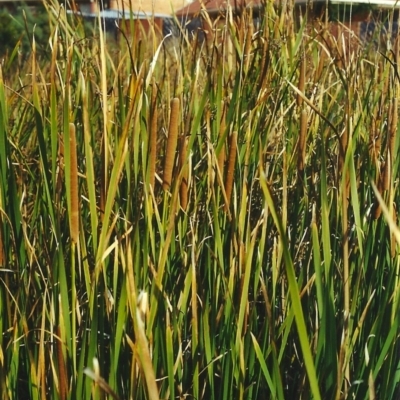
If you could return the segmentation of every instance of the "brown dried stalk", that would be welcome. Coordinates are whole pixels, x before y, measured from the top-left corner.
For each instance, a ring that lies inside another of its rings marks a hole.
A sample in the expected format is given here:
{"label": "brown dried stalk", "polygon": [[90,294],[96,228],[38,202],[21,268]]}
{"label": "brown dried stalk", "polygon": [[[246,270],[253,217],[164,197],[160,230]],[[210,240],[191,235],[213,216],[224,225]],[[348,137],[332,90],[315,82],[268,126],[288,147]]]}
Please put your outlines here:
{"label": "brown dried stalk", "polygon": [[171,109],[169,129],[167,142],[167,146],[164,164],[163,189],[166,191],[171,187],[172,179],[173,168],[175,159],[175,155],[177,144],[179,121],[179,117],[180,103],[179,98],[174,98],[171,102]]}

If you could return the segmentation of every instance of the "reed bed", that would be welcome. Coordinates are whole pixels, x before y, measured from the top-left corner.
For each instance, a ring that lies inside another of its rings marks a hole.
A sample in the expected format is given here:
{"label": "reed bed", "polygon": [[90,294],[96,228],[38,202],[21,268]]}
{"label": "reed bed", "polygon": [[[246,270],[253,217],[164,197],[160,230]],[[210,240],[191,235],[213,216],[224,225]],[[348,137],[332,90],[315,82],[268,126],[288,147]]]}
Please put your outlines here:
{"label": "reed bed", "polygon": [[51,58],[36,55],[34,41],[23,71],[6,62],[0,66],[0,370],[1,399],[169,399],[181,398],[210,399],[396,399],[400,396],[399,287],[398,168],[398,55],[387,42],[376,41],[355,46],[331,35],[326,25],[295,24],[292,7],[276,10],[269,3],[257,27],[246,10],[239,16],[229,12],[211,25],[206,40],[184,36],[162,40],[154,32],[140,39],[122,33],[117,46],[98,28],[89,36],[78,19],[70,20],[56,4],[48,5]]}

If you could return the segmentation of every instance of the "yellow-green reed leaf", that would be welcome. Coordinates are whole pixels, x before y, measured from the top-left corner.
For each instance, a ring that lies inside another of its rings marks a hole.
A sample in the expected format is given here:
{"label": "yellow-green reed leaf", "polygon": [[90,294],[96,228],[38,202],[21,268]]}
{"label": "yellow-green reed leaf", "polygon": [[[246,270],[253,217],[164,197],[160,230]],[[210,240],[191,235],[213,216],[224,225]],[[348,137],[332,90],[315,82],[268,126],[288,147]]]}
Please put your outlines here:
{"label": "yellow-green reed leaf", "polygon": [[89,116],[89,106],[87,94],[87,88],[85,78],[81,72],[82,103],[83,129],[85,158],[86,174],[86,179],[89,201],[90,212],[91,230],[93,245],[93,251],[97,253],[98,235],[98,218],[96,204],[97,204],[96,189],[95,185],[94,158],[91,140],[92,136],[91,131],[91,126]]}
{"label": "yellow-green reed leaf", "polygon": [[376,291],[375,289],[370,296],[366,305],[363,311],[351,338],[351,345],[352,343],[351,350],[352,350],[356,344],[359,335],[361,330],[362,330],[364,321],[365,321],[366,316],[372,301],[375,295]]}
{"label": "yellow-green reed leaf", "polygon": [[[27,353],[28,356],[27,363],[29,367],[28,369],[30,376],[29,382],[30,394],[32,400],[39,400],[40,396],[39,391],[40,384],[37,379],[37,374],[36,361],[33,353],[32,352],[33,349],[29,345],[29,343],[26,343]],[[27,321],[25,316],[22,316],[22,325],[26,340],[29,336],[29,330]]]}
{"label": "yellow-green reed leaf", "polygon": [[174,361],[173,356],[174,358],[173,343],[173,337],[172,330],[169,324],[167,324],[166,329],[166,345],[167,367],[168,379],[169,385],[170,399],[174,399],[175,397],[175,392],[174,371]]}
{"label": "yellow-green reed leaf", "polygon": [[79,262],[82,266],[83,268],[83,272],[84,284],[86,289],[86,293],[90,293],[91,291],[91,275],[92,265],[91,261],[88,256],[88,250],[87,245],[89,241],[88,238],[91,234],[89,232],[86,237],[79,241],[80,246],[79,247],[79,252],[80,258]]}
{"label": "yellow-green reed leaf", "polygon": [[[6,254],[4,245],[3,234],[3,223],[1,213],[0,216],[0,268],[4,268],[6,265]],[[2,327],[2,322],[0,319],[0,330]],[[0,206],[2,209],[1,204],[1,195],[0,198]],[[1,341],[0,339],[0,343],[1,345]],[[1,358],[0,356],[0,360],[1,362]]]}
{"label": "yellow-green reed leaf", "polygon": [[172,177],[174,164],[175,160],[175,156],[177,145],[179,122],[180,103],[179,98],[174,98],[171,102],[171,107],[169,128],[167,142],[167,146],[165,156],[163,178],[163,190],[169,190],[171,186],[172,182]]}
{"label": "yellow-green reed leaf", "polygon": [[[242,278],[243,285],[242,286],[239,311],[237,323],[236,342],[235,341],[236,350],[237,354],[241,355],[243,350],[244,336],[246,332],[246,327],[244,323],[246,311],[248,310],[249,294],[249,286],[252,269],[252,266],[254,262],[253,257],[253,253],[256,240],[258,234],[255,233],[252,238],[251,243],[246,246],[246,250],[244,245],[240,250],[241,254],[239,261],[244,264],[245,269],[244,274]],[[246,368],[242,367],[242,373],[244,376]],[[241,257],[245,258],[242,261]]]}
{"label": "yellow-green reed leaf", "polygon": [[189,177],[189,171],[188,150],[188,140],[185,136],[181,136],[180,141],[179,161],[180,177],[181,175],[180,184],[180,206],[185,212],[187,207],[188,201]]}
{"label": "yellow-green reed leaf", "polygon": [[196,274],[196,264],[197,260],[195,258],[195,243],[193,240],[192,247],[192,263],[190,270],[192,274],[192,294],[191,303],[192,317],[191,321],[192,339],[192,361],[195,365],[194,367],[192,380],[193,388],[193,394],[194,398],[199,398],[199,363],[197,355],[198,351],[199,340],[198,317],[198,298]]}
{"label": "yellow-green reed leaf", "polygon": [[151,107],[150,111],[151,115],[150,130],[149,149],[148,174],[148,180],[149,184],[154,190],[156,170],[157,144],[157,140],[158,128],[157,121],[158,117],[157,104],[156,100],[157,98],[157,88],[154,82],[152,97]]}
{"label": "yellow-green reed leaf", "polygon": [[278,230],[283,247],[283,255],[290,295],[301,347],[304,359],[304,362],[308,377],[310,386],[314,399],[321,400],[320,392],[314,363],[308,339],[307,329],[305,324],[304,315],[301,303],[299,290],[296,278],[292,259],[290,255],[288,243],[287,242],[286,233],[283,228],[282,222],[277,213],[270,189],[267,185],[267,179],[263,171],[260,171],[260,181],[263,192],[271,214]]}
{"label": "yellow-green reed leaf", "polygon": [[41,318],[40,335],[38,353],[38,362],[37,379],[40,383],[41,397],[46,399],[46,378],[45,355],[45,342],[46,320],[46,302],[43,302],[42,310],[41,314],[42,314]]}
{"label": "yellow-green reed leaf", "polygon": [[191,127],[190,134],[190,139],[188,148],[191,149],[199,131],[202,119],[206,104],[209,99],[210,84],[210,80],[207,78],[202,96],[199,102],[196,102],[193,107],[194,111],[194,115]]}
{"label": "yellow-green reed leaf", "polygon": [[2,71],[2,67],[0,64],[0,176],[2,183],[0,190],[0,205],[3,209],[5,198],[5,194],[3,194],[3,190],[5,191],[5,187],[7,180],[6,176],[7,166],[7,136],[6,134],[8,126],[8,109],[6,99],[3,77]]}
{"label": "yellow-green reed leaf", "polygon": [[68,164],[70,169],[69,175],[70,183],[69,187],[70,191],[71,204],[70,215],[70,231],[71,239],[74,243],[78,243],[79,237],[79,205],[78,182],[78,176],[77,155],[76,132],[75,125],[71,122],[69,126],[70,154],[70,160]]}
{"label": "yellow-green reed leaf", "polygon": [[58,118],[56,92],[55,82],[52,81],[51,85],[50,96],[50,113],[51,145],[52,167],[52,178],[54,183],[53,188],[53,197],[56,193],[56,186],[55,182],[57,181],[57,156],[58,134],[58,126],[57,122]]}
{"label": "yellow-green reed leaf", "polygon": [[304,30],[308,29],[307,28],[307,20],[306,15],[303,19],[302,23],[299,28],[296,32],[296,37],[293,50],[293,54],[296,55],[302,45],[304,38]]}
{"label": "yellow-green reed leaf", "polygon": [[324,307],[324,294],[322,272],[322,264],[320,254],[320,245],[318,233],[318,229],[316,223],[315,208],[314,204],[312,212],[313,214],[311,227],[312,235],[313,257],[316,280],[317,299],[318,309],[318,314],[320,319],[324,318],[323,317]]}
{"label": "yellow-green reed leaf", "polygon": [[374,365],[373,374],[373,378],[376,380],[378,376],[379,372],[381,372],[382,367],[385,361],[390,353],[390,350],[393,346],[396,341],[396,336],[398,339],[399,319],[399,314],[397,309],[397,312],[391,326],[390,325],[390,330],[387,334],[386,339],[381,347],[381,350],[378,359]]}
{"label": "yellow-green reed leaf", "polygon": [[147,89],[152,81],[154,70],[157,64],[158,59],[160,52],[163,48],[165,46],[164,41],[173,34],[169,33],[163,38],[158,47],[156,51],[150,64],[149,72],[148,73],[146,78],[145,87]]}
{"label": "yellow-green reed leaf", "polygon": [[398,244],[399,246],[400,244],[400,230],[399,228],[393,219],[393,216],[386,205],[379,191],[374,182],[370,182],[376,197],[381,207],[386,220],[389,226],[391,233],[395,238]]}
{"label": "yellow-green reed leaf", "polygon": [[[165,238],[161,245],[161,250],[158,261],[157,275],[152,288],[152,294],[150,299],[151,307],[147,330],[150,333],[153,328],[156,319],[158,307],[158,299],[157,292],[163,290],[163,283],[165,268],[167,264],[171,243],[175,230],[175,226],[176,220],[175,216],[178,204],[179,186],[175,185],[171,199],[170,208],[168,214],[169,218],[167,225],[166,232],[164,232]],[[166,199],[169,194],[165,194],[164,201],[166,203]]]}
{"label": "yellow-green reed leaf", "polygon": [[[131,257],[132,251],[130,243],[128,241],[127,251],[126,249],[128,255],[126,268],[127,272],[127,289],[129,294],[128,299],[135,335],[135,343],[134,350],[145,378],[148,394],[150,400],[159,400],[159,395],[157,386],[155,373],[150,355],[149,346],[145,332],[144,321],[142,321],[137,301],[137,292],[134,273],[132,255]],[[152,308],[154,307],[152,303]]]}
{"label": "yellow-green reed leaf", "polygon": [[358,250],[360,253],[360,257],[362,258],[364,257],[363,232],[362,220],[360,211],[359,198],[357,183],[357,179],[354,161],[352,146],[352,139],[349,144],[349,149],[351,146],[351,150],[349,160],[350,187],[351,195],[351,201],[353,209],[354,220],[358,243]]}
{"label": "yellow-green reed leaf", "polygon": [[99,244],[96,256],[96,282],[98,277],[103,259],[103,255],[107,248],[107,243],[111,233],[109,226],[109,224],[112,212],[112,208],[115,202],[120,178],[125,164],[125,159],[128,152],[128,134],[131,128],[130,122],[135,110],[135,101],[132,99],[129,110],[122,133],[118,143],[116,145],[117,149],[111,174],[109,187],[108,188],[103,218],[103,227],[99,239]]}
{"label": "yellow-green reed leaf", "polygon": [[264,356],[259,345],[255,336],[250,332],[254,348],[256,355],[261,367],[261,369],[271,392],[271,398],[276,398],[276,388],[270,374],[268,370],[268,368],[264,359]]}
{"label": "yellow-green reed leaf", "polygon": [[325,278],[327,282],[330,280],[330,272],[332,252],[331,251],[331,242],[330,223],[329,218],[330,210],[327,192],[328,194],[327,177],[328,177],[327,170],[326,157],[325,153],[326,149],[324,145],[324,140],[322,140],[321,157],[321,224],[322,238],[323,254],[323,258],[325,274]]}
{"label": "yellow-green reed leaf", "polygon": [[[226,20],[229,31],[229,36],[228,40],[233,44],[237,53],[238,58],[242,61],[243,55],[243,43],[240,43],[240,38],[238,28],[235,24],[234,20],[233,19],[232,7],[230,6],[229,5]],[[227,43],[230,44],[230,42]]]}
{"label": "yellow-green reed leaf", "polygon": [[104,186],[105,194],[108,190],[108,135],[108,105],[107,75],[106,60],[105,33],[103,30],[103,25],[99,12],[98,17],[99,36],[100,42],[100,49],[99,53],[100,59],[100,64],[101,94],[103,101],[103,105],[102,109],[103,113],[103,119],[102,124],[103,128],[104,158],[103,157],[104,167],[103,172]]}
{"label": "yellow-green reed leaf", "polygon": [[[298,87],[300,92],[303,93],[305,92],[305,83],[306,65],[307,61],[305,56],[304,47],[305,46],[303,46],[301,54],[300,64],[299,79]],[[303,103],[303,98],[298,93],[297,98],[297,105],[301,110],[301,107]]]}
{"label": "yellow-green reed leaf", "polygon": [[126,308],[127,301],[126,278],[124,274],[124,283],[121,288],[120,293],[118,305],[117,320],[116,324],[115,337],[114,358],[113,363],[114,361],[114,367],[118,369],[118,362],[120,355],[120,351],[124,333],[125,327],[125,323],[127,319],[127,306]]}
{"label": "yellow-green reed leaf", "polygon": [[36,60],[36,44],[35,39],[33,36],[32,45],[32,59],[31,64],[32,62],[32,90],[33,104],[37,112],[41,115],[40,99],[39,98],[37,79]]}
{"label": "yellow-green reed leaf", "polygon": [[221,102],[222,113],[218,139],[218,143],[216,151],[215,151],[217,155],[217,163],[219,171],[219,173],[223,181],[224,173],[224,168],[226,155],[225,142],[227,133],[226,126],[226,106],[224,102]]}
{"label": "yellow-green reed leaf", "polygon": [[214,376],[214,370],[212,356],[213,358],[212,348],[214,347],[211,342],[214,338],[213,336],[213,332],[210,328],[209,320],[210,306],[208,300],[205,307],[205,311],[203,314],[203,334],[205,354],[207,366],[206,367],[211,390],[214,390],[213,386]]}

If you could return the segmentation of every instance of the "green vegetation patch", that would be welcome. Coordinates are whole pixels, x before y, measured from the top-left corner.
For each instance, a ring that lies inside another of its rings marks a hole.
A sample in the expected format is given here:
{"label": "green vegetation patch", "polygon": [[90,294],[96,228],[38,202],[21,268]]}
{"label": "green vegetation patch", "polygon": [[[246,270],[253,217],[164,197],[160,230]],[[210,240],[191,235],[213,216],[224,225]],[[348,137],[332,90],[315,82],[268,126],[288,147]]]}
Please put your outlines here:
{"label": "green vegetation patch", "polygon": [[[269,2],[255,25],[250,10],[204,20],[203,34],[161,38],[157,31],[131,20],[121,25],[112,41],[97,27],[89,37],[79,19],[70,19],[58,4],[47,4],[47,24],[39,44],[39,28],[2,12],[0,26],[11,38],[0,68],[0,389],[2,399],[241,399],[398,399],[400,387],[399,334],[399,248],[398,207],[400,203],[398,150],[399,46],[386,41],[360,42],[339,31],[333,35],[328,24],[295,26],[292,10],[283,7],[278,13]],[[13,55],[14,47],[29,47],[23,62]],[[40,44],[45,43],[46,54],[42,56]]]}

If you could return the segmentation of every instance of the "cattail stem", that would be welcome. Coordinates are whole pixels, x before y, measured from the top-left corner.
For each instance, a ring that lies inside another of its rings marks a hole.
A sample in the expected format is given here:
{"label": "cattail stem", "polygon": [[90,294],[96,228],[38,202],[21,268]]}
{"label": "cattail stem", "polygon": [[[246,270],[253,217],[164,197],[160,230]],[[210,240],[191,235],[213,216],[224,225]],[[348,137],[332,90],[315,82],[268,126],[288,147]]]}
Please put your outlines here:
{"label": "cattail stem", "polygon": [[[395,93],[395,95],[392,101],[391,114],[390,134],[389,138],[388,149],[390,154],[391,162],[391,167],[393,167],[394,161],[395,150],[396,142],[397,131],[398,119],[398,102],[397,93]],[[394,87],[397,88],[397,85]],[[397,90],[394,91],[397,92]]]}
{"label": "cattail stem", "polygon": [[370,131],[369,144],[369,151],[370,157],[372,161],[375,165],[378,165],[378,162],[381,149],[381,136],[379,127],[380,125],[381,119],[379,110],[375,113],[372,126]]}
{"label": "cattail stem", "polygon": [[304,170],[306,154],[306,147],[307,131],[308,117],[307,112],[304,108],[301,113],[300,124],[300,132],[298,144],[298,158],[297,162],[298,172],[302,172]]}
{"label": "cattail stem", "polygon": [[338,169],[338,172],[341,174],[343,171],[344,163],[348,145],[348,127],[346,122],[346,126],[340,138],[339,147]]}
{"label": "cattail stem", "polygon": [[[300,92],[304,94],[305,86],[305,79],[306,61],[304,49],[304,47],[302,50],[302,56],[300,64],[299,87],[298,85],[298,87]],[[303,103],[303,98],[304,97],[299,94],[297,94],[297,107],[301,107]]]}
{"label": "cattail stem", "polygon": [[[396,247],[397,243],[395,235],[392,231],[391,233],[391,244],[390,248],[391,256],[392,260],[396,255]],[[392,212],[393,217],[393,221],[397,224],[397,215],[395,207],[395,204],[393,204],[393,208]]]}
{"label": "cattail stem", "polygon": [[382,183],[382,190],[385,191],[389,190],[390,186],[391,174],[391,167],[392,163],[390,153],[388,150],[387,154],[387,158],[383,168]]}
{"label": "cattail stem", "polygon": [[[380,171],[378,172],[378,176],[377,189],[382,197],[383,199],[384,195],[385,187],[388,186],[386,181],[387,179],[388,174],[386,170],[387,169],[386,165],[387,163],[388,162],[384,163],[380,166]],[[380,203],[377,198],[376,200],[375,198],[374,210],[374,214],[373,212],[374,219],[378,219],[381,215],[382,212],[382,208]]]}
{"label": "cattail stem", "polygon": [[157,122],[158,114],[156,104],[156,100],[157,94],[156,85],[153,89],[152,107],[151,114],[150,133],[149,156],[149,184],[154,190],[155,180],[156,165],[157,143],[157,128],[158,130]]}
{"label": "cattail stem", "polygon": [[70,230],[71,240],[76,243],[78,242],[79,234],[79,209],[78,186],[78,177],[77,156],[76,135],[75,126],[72,122],[69,125],[70,149],[70,192],[71,202],[70,225]]}
{"label": "cattail stem", "polygon": [[179,122],[179,118],[180,102],[178,98],[173,98],[171,104],[171,109],[169,129],[168,135],[166,152],[164,164],[163,189],[166,191],[170,189],[172,181],[172,176],[174,163],[175,159],[175,155],[177,144]]}
{"label": "cattail stem", "polygon": [[101,146],[101,164],[100,185],[100,197],[99,204],[101,215],[101,219],[103,222],[103,219],[105,208],[107,192],[106,184],[107,186],[106,177],[106,145],[104,136],[103,135]]}
{"label": "cattail stem", "polygon": [[188,139],[183,136],[180,138],[181,144],[180,142],[179,162],[179,166],[181,173],[180,196],[180,204],[181,208],[185,211],[187,207],[188,201],[188,189],[189,169],[187,161],[187,157]]}
{"label": "cattail stem", "polygon": [[6,257],[4,247],[3,237],[2,230],[2,218],[0,214],[0,267],[5,267],[6,263]]}
{"label": "cattail stem", "polygon": [[227,198],[226,210],[229,210],[230,204],[230,200],[233,188],[234,174],[236,158],[237,148],[237,133],[235,130],[231,135],[230,141],[229,152],[228,165],[226,178],[225,185],[226,198]]}

